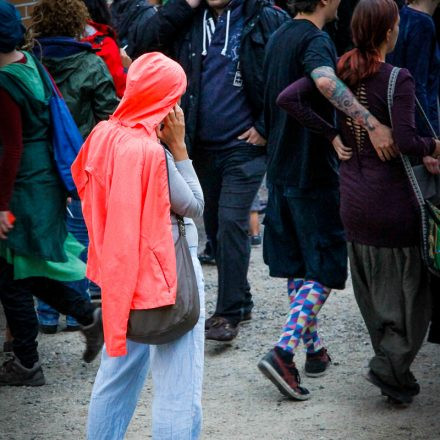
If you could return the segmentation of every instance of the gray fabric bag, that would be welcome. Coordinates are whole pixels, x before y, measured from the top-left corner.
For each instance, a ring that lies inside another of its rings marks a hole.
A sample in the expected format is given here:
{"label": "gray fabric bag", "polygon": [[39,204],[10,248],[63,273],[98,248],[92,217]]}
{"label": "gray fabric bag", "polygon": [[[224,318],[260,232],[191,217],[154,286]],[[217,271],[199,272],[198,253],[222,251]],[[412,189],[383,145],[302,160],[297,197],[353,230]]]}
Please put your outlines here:
{"label": "gray fabric bag", "polygon": [[[151,309],[131,310],[128,323],[127,338],[136,342],[155,345],[159,345],[173,342],[194,328],[198,321],[200,313],[200,302],[197,281],[188,244],[186,239],[185,226],[183,217],[176,215],[179,231],[179,236],[175,244],[177,280],[177,290],[176,301],[174,305]],[[167,161],[166,153],[165,160]]]}

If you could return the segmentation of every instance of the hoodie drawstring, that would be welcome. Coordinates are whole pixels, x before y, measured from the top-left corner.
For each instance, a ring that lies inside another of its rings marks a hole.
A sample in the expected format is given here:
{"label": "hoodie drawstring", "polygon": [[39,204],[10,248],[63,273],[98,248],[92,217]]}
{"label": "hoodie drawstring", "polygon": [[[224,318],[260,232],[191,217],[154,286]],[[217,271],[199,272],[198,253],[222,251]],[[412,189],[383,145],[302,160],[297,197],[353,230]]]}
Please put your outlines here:
{"label": "hoodie drawstring", "polygon": [[203,47],[202,56],[206,56],[207,54],[207,47],[206,43],[207,31],[207,16],[208,10],[205,10],[203,18]]}
{"label": "hoodie drawstring", "polygon": [[[209,42],[207,42],[207,38],[214,32],[214,29],[211,30],[211,34],[208,35],[209,30],[208,27],[208,20],[207,18],[208,14],[208,10],[205,9],[203,19],[203,45],[202,56],[207,56],[207,45],[211,43],[211,38],[209,38]],[[229,37],[231,14],[231,10],[228,10],[226,16],[226,26],[225,43],[223,48],[220,55],[226,56],[229,43]]]}
{"label": "hoodie drawstring", "polygon": [[226,22],[226,27],[225,44],[221,52],[222,56],[226,56],[227,51],[229,42],[229,36],[230,20],[231,10],[229,9],[228,8]]}

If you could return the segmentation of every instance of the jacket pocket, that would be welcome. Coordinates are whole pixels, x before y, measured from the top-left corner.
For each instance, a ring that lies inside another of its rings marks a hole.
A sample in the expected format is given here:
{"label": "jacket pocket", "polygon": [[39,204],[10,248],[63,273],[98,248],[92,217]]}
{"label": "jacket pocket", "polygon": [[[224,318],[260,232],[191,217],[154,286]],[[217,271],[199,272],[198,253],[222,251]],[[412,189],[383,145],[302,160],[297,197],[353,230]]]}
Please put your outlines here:
{"label": "jacket pocket", "polygon": [[152,249],[153,250],[151,250],[153,254],[162,273],[164,279],[169,290],[171,288],[171,284],[169,278],[166,273],[163,262],[161,262],[161,257],[159,253]]}

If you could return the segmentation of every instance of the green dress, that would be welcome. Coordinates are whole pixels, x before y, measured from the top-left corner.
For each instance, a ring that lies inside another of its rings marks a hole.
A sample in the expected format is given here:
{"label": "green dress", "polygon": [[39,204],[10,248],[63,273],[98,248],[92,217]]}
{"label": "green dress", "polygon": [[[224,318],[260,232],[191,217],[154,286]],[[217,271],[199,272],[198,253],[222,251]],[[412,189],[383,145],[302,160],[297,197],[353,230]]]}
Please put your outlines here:
{"label": "green dress", "polygon": [[0,240],[0,256],[14,266],[14,278],[19,279],[31,276],[41,276],[63,281],[72,281],[84,279],[85,273],[85,265],[78,257],[84,248],[66,230],[66,193],[55,166],[51,141],[49,101],[51,93],[49,85],[44,83],[39,73],[35,58],[27,52],[23,52],[26,58],[26,63],[13,63],[0,68],[0,86],[8,92],[21,109],[23,132],[23,152],[10,203],[10,209],[16,218],[13,229],[9,232],[6,240]]}

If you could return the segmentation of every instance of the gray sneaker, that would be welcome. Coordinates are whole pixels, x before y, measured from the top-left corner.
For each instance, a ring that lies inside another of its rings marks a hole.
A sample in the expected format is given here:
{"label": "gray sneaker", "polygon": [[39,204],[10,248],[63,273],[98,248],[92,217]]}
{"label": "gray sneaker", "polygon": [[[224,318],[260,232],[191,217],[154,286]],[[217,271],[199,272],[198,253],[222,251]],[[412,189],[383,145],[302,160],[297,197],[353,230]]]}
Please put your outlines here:
{"label": "gray sneaker", "polygon": [[93,313],[93,323],[87,326],[81,326],[81,331],[85,337],[86,341],[86,349],[83,355],[83,360],[88,363],[92,362],[96,358],[100,351],[103,345],[104,341],[102,318],[101,308],[96,308]]}
{"label": "gray sneaker", "polygon": [[46,382],[40,362],[36,362],[32,368],[25,368],[16,357],[14,357],[4,362],[0,369],[0,386],[43,386]]}

